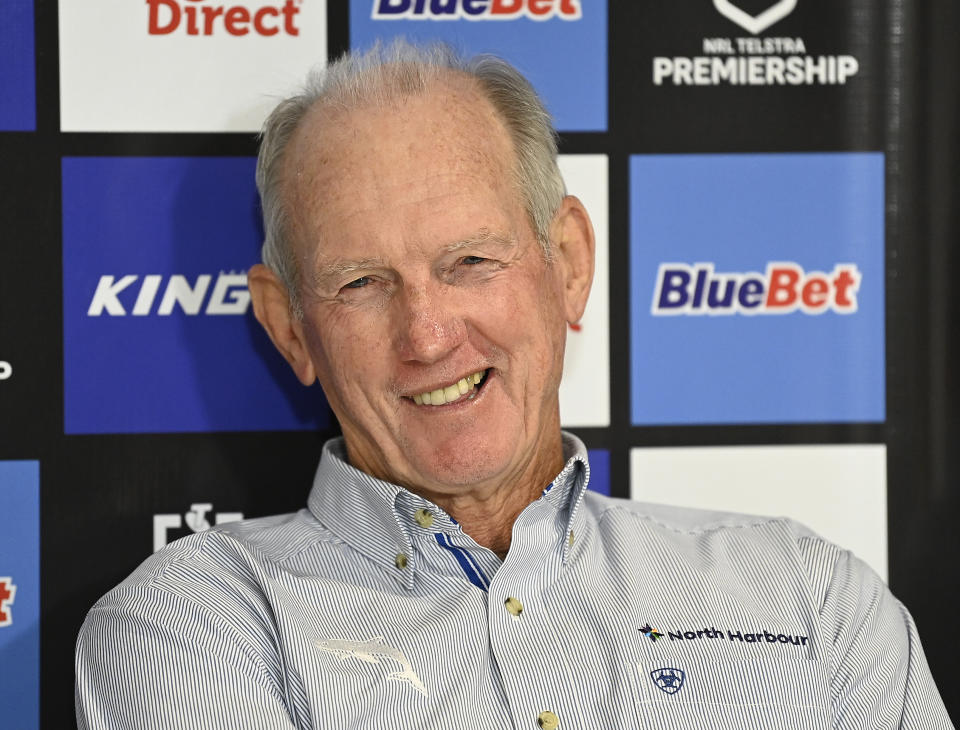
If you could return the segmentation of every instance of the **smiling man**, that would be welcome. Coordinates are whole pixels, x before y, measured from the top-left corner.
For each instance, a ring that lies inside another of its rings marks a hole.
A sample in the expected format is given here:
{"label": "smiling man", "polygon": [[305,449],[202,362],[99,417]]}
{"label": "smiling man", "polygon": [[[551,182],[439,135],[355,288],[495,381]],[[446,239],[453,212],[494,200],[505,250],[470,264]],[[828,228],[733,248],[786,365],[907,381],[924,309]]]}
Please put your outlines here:
{"label": "smiling man", "polygon": [[257,173],[265,221],[264,262],[248,272],[256,316],[304,385],[320,382],[344,434],[325,445],[306,509],[294,514],[236,523],[185,538],[157,553],[89,612],[77,648],[77,703],[80,728],[539,728],[703,727],[772,728],[950,727],[908,614],[864,564],[789,520],[700,512],[624,502],[588,493],[589,467],[583,443],[560,430],[558,396],[566,329],[583,315],[592,276],[594,239],[588,215],[578,200],[564,194],[550,118],[525,79],[497,58],[463,61],[441,46],[423,49],[401,43],[342,59],[311,79],[303,94],[281,103],[266,124]]}

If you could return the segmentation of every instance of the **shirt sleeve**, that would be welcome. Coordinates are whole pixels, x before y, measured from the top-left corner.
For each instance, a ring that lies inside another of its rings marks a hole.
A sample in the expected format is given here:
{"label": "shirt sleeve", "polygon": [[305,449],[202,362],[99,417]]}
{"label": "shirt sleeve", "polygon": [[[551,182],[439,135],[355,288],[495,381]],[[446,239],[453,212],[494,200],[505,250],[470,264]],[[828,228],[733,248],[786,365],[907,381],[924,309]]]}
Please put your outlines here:
{"label": "shirt sleeve", "polygon": [[900,728],[904,730],[953,729],[952,725],[930,672],[913,619],[875,572],[852,554],[820,540],[810,540],[806,546],[815,583],[820,572],[825,588],[821,612],[823,635],[831,655],[831,692],[837,720],[835,727],[841,730],[861,730],[865,728]]}
{"label": "shirt sleeve", "polygon": [[270,730],[289,730],[295,726],[286,707],[282,686],[268,662],[264,661],[248,637],[239,635],[235,628],[204,607],[183,596],[147,583],[113,590],[89,612],[77,642],[75,698],[79,730],[201,728],[262,728]]}

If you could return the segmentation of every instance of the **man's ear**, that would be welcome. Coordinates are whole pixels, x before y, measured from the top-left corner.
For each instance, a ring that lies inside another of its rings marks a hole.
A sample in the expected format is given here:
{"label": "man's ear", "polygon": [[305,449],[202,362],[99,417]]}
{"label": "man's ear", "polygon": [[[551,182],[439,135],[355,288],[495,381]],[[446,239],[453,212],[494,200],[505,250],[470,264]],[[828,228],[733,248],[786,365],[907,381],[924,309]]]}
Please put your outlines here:
{"label": "man's ear", "polygon": [[585,208],[578,198],[568,195],[564,199],[552,222],[551,231],[551,243],[555,266],[559,266],[563,281],[563,291],[565,314],[568,323],[575,324],[582,318],[585,309],[593,278],[595,251],[595,238],[592,224]]}
{"label": "man's ear", "polygon": [[277,349],[288,362],[299,380],[305,385],[312,385],[316,379],[316,373],[304,338],[302,322],[293,316],[286,287],[272,271],[262,264],[256,264],[248,272],[248,284],[255,315]]}

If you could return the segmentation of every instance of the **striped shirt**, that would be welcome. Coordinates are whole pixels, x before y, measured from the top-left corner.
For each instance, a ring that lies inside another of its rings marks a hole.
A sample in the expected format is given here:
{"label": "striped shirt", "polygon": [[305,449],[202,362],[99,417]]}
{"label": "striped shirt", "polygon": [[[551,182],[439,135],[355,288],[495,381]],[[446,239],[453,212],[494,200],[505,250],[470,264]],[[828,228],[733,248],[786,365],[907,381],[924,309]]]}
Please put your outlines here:
{"label": "striped shirt", "polygon": [[151,557],[91,609],[78,640],[76,699],[79,728],[438,728],[514,729],[680,728],[951,728],[909,614],[867,565],[792,521],[666,507],[612,499],[588,491],[589,468],[583,444],[565,433],[566,464],[558,476],[517,518],[505,561],[476,543],[439,507],[400,487],[370,477],[346,464],[342,440],[326,443],[306,509],[297,513],[224,525],[177,541]]}

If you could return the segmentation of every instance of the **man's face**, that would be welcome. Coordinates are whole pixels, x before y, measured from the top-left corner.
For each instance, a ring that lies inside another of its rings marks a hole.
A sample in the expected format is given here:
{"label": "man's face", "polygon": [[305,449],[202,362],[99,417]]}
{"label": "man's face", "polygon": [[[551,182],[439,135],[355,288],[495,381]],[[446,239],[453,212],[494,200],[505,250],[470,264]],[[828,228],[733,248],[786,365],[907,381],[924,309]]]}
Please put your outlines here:
{"label": "man's face", "polygon": [[427,93],[383,110],[365,109],[348,113],[313,109],[302,122],[286,154],[286,200],[292,215],[289,230],[298,252],[304,318],[297,324],[309,366],[297,372],[307,382],[316,374],[342,427],[351,464],[382,479],[440,494],[457,494],[467,487],[521,478],[543,453],[554,453],[559,440],[558,392],[567,320],[572,316],[564,265],[546,264],[513,182],[512,142],[488,103],[464,82],[453,78]]}

